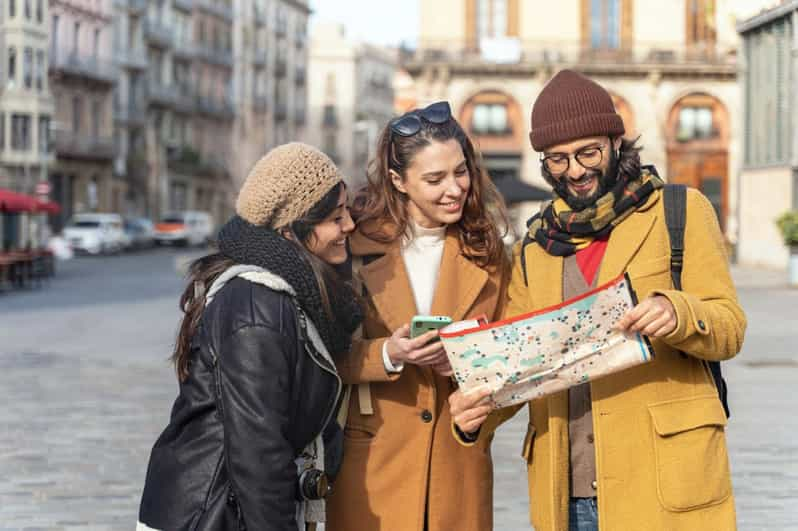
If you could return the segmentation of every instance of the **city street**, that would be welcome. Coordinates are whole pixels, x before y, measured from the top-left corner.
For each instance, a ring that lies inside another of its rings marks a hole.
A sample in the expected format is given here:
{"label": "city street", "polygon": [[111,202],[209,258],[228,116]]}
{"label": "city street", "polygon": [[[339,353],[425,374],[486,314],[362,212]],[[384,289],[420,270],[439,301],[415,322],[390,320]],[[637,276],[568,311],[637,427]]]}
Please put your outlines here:
{"label": "city street", "polygon": [[[0,531],[23,530],[133,530],[150,447],[166,422],[178,386],[168,359],[178,323],[178,298],[184,283],[179,272],[198,251],[159,249],[152,252],[95,258],[79,258],[59,265],[58,275],[42,288],[0,293],[0,424]],[[742,355],[723,366],[730,386],[731,417],[728,430],[740,530],[798,530],[798,455],[795,383],[798,379],[798,354],[795,346],[798,291],[783,288],[785,274],[735,269],[741,300],[750,321]],[[498,433],[493,449],[496,466],[495,526],[496,530],[529,530],[525,466],[519,454],[528,416],[524,410]]]}

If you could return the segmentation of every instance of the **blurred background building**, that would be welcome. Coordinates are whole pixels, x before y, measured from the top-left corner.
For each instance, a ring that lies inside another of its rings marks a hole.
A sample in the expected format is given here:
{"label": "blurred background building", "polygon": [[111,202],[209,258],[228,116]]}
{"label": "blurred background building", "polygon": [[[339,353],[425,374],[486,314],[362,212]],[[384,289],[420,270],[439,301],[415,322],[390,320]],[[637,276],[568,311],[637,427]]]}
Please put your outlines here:
{"label": "blurred background building", "polygon": [[798,204],[798,155],[796,90],[798,45],[795,0],[457,0],[418,0],[417,24],[407,24],[407,43],[394,48],[368,43],[329,18],[344,9],[349,20],[370,8],[368,28],[387,28],[380,5],[332,7],[318,1],[312,36],[309,27],[313,12],[308,0],[5,0],[0,7],[0,188],[53,200],[61,206],[49,211],[49,222],[57,232],[76,212],[111,212],[158,220],[171,211],[208,211],[217,224],[231,214],[236,190],[255,161],[272,147],[294,139],[321,147],[339,164],[353,188],[362,185],[381,129],[392,116],[445,98],[481,149],[490,175],[510,205],[516,236],[523,233],[525,221],[550,194],[539,172],[539,155],[528,146],[530,108],[543,85],[561,68],[579,69],[609,89],[631,139],[639,137],[645,163],[654,164],[668,181],[688,184],[702,190],[713,204],[730,248],[742,262],[784,267],[787,252],[772,221],[780,213]]}
{"label": "blurred background building", "polygon": [[[629,139],[639,137],[645,163],[654,164],[666,179],[696,187],[711,199],[729,243],[737,243],[739,220],[739,178],[743,129],[739,72],[737,20],[755,13],[774,1],[685,0],[563,0],[554,3],[541,0],[442,0],[421,3],[419,47],[402,64],[414,81],[416,105],[448,98],[460,119],[480,145],[488,167],[494,178],[522,181],[545,189],[539,169],[539,155],[528,146],[530,106],[545,83],[558,70],[569,67],[587,74],[609,90],[624,121]],[[519,203],[513,211],[519,233],[524,222],[536,207],[534,203]]]}
{"label": "blurred background building", "polygon": [[335,23],[316,23],[311,41],[310,64],[311,77],[309,90],[310,125],[306,139],[330,155],[341,168],[351,188],[355,189],[365,184],[365,176],[368,162],[374,153],[379,132],[394,114],[394,96],[393,83],[397,60],[396,51],[347,39],[343,26]]}
{"label": "blurred background building", "polygon": [[792,0],[740,23],[738,28],[742,36],[742,53],[744,72],[742,82],[744,98],[743,115],[744,139],[742,143],[743,170],[740,177],[740,233],[738,258],[744,263],[770,266],[782,268],[787,263],[788,251],[773,222],[774,217],[787,210],[798,210],[798,100],[798,33],[798,1]]}

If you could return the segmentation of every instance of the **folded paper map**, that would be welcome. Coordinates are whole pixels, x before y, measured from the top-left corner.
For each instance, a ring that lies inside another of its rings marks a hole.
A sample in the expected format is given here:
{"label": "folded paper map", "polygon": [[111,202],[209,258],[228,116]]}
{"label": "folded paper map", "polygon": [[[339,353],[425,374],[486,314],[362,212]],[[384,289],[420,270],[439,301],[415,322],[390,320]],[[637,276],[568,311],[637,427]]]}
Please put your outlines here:
{"label": "folded paper map", "polygon": [[440,336],[459,385],[465,392],[486,386],[492,388],[494,407],[499,408],[539,398],[649,361],[653,356],[653,351],[645,336],[612,330],[622,316],[636,304],[636,298],[628,276],[622,276],[596,289],[554,307],[480,326],[475,322],[457,322],[441,330]]}

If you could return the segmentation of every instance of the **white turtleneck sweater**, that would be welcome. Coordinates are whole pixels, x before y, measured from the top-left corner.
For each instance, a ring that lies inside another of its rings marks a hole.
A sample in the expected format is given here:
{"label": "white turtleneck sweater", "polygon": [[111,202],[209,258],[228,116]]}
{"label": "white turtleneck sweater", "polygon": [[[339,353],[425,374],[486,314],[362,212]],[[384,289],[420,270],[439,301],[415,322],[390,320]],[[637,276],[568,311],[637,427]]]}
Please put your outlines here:
{"label": "white turtleneck sweater", "polygon": [[[428,315],[431,310],[433,297],[436,289],[445,240],[446,226],[431,228],[425,228],[411,221],[412,226],[408,228],[408,233],[403,239],[401,245],[401,254],[407,271],[417,310],[419,315]],[[388,372],[400,372],[403,367],[392,364],[387,352],[387,340],[383,346],[383,361]]]}

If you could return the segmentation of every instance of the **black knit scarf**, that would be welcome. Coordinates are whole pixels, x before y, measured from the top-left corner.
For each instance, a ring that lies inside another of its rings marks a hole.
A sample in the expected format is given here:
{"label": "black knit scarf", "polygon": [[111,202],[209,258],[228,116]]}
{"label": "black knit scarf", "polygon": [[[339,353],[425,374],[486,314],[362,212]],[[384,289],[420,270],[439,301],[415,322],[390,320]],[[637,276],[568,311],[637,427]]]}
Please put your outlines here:
{"label": "black knit scarf", "polygon": [[594,205],[578,211],[572,211],[561,197],[543,206],[541,212],[532,217],[528,223],[528,240],[534,240],[550,254],[557,256],[569,256],[586,247],[594,240],[608,235],[612,229],[643,205],[654,191],[663,187],[663,183],[653,166],[643,166],[639,175],[632,177],[623,175],[612,188],[596,201]]}
{"label": "black knit scarf", "polygon": [[335,357],[348,352],[351,346],[351,336],[363,320],[363,311],[358,302],[351,287],[342,280],[339,286],[328,286],[328,295],[335,319],[330,319],[324,310],[319,286],[311,266],[296,245],[271,229],[250,224],[240,216],[234,216],[220,229],[218,241],[220,252],[237,263],[258,266],[282,278],[293,287],[300,305],[309,316],[317,328],[322,339],[330,354]]}

